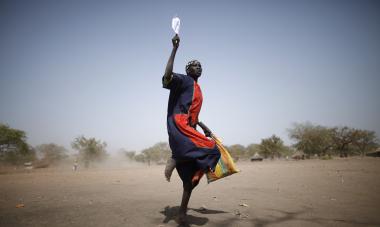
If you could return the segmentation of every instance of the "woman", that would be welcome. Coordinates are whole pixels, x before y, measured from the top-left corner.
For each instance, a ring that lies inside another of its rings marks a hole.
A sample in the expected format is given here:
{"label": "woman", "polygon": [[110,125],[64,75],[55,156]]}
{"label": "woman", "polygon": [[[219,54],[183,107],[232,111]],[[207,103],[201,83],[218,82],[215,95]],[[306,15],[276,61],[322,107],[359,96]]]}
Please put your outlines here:
{"label": "woman", "polygon": [[185,221],[188,203],[193,189],[197,186],[203,174],[209,171],[213,171],[220,157],[220,153],[214,141],[206,137],[205,135],[210,136],[210,132],[204,129],[205,136],[196,130],[196,126],[198,123],[198,117],[202,104],[203,99],[198,80],[202,73],[202,68],[200,62],[196,60],[190,61],[186,66],[186,75],[173,73],[173,67],[175,55],[178,48],[180,40],[178,34],[172,38],[173,48],[166,67],[165,73],[162,79],[163,87],[170,90],[167,119],[167,127],[169,138],[169,144],[172,151],[172,159],[169,160],[165,169],[165,176],[169,182],[172,171],[176,168],[179,175],[183,183],[183,193],[182,200],[179,212],[179,218],[181,222]]}

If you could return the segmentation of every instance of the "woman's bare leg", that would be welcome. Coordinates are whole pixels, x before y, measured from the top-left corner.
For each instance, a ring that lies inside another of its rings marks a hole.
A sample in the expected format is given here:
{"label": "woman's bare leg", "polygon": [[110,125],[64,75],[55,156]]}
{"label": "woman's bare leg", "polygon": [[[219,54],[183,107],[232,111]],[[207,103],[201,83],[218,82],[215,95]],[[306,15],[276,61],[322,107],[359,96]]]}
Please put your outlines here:
{"label": "woman's bare leg", "polygon": [[174,170],[176,166],[176,162],[173,158],[169,158],[167,161],[164,173],[167,181],[170,182],[170,180],[172,173]]}
{"label": "woman's bare leg", "polygon": [[189,200],[190,199],[193,187],[191,183],[192,182],[185,182],[183,186],[183,192],[181,204],[179,211],[179,221],[181,222],[185,222],[186,220],[186,216]]}
{"label": "woman's bare leg", "polygon": [[187,213],[188,205],[191,195],[193,189],[199,184],[199,180],[192,182],[190,181],[183,184],[183,194],[181,204],[179,211],[179,221],[182,222],[186,222],[186,217]]}

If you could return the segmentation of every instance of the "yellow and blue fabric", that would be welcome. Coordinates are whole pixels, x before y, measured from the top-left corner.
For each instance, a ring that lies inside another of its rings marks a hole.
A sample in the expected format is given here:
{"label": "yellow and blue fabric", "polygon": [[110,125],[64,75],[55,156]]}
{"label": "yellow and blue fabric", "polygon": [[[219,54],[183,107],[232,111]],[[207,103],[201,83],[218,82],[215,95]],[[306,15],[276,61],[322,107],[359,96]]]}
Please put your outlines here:
{"label": "yellow and blue fabric", "polygon": [[223,145],[219,138],[214,135],[212,135],[212,137],[216,143],[218,147],[221,154],[221,156],[213,172],[209,172],[206,174],[208,182],[209,183],[236,173],[240,172],[236,167],[234,162],[232,158],[227,150]]}

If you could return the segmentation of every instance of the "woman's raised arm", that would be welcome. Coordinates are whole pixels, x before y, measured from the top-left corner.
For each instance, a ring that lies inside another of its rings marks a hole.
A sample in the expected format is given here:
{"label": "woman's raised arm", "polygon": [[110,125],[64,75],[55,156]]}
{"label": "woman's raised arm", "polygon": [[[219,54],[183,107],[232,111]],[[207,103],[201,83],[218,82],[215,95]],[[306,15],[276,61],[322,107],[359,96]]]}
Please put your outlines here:
{"label": "woman's raised arm", "polygon": [[173,72],[174,59],[175,59],[176,52],[179,46],[180,39],[177,33],[172,39],[173,48],[171,54],[167,63],[166,70],[165,68],[164,80],[169,81],[171,79]]}

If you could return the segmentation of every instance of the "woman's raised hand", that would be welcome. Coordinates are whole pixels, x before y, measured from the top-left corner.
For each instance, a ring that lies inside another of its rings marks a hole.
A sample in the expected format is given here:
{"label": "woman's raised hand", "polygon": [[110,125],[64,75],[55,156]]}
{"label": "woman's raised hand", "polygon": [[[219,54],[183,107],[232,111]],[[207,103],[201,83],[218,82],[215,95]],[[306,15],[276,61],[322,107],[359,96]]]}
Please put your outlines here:
{"label": "woman's raised hand", "polygon": [[172,39],[173,46],[174,48],[178,48],[180,41],[180,39],[177,33]]}

